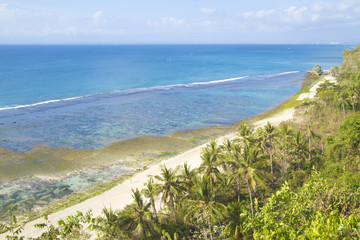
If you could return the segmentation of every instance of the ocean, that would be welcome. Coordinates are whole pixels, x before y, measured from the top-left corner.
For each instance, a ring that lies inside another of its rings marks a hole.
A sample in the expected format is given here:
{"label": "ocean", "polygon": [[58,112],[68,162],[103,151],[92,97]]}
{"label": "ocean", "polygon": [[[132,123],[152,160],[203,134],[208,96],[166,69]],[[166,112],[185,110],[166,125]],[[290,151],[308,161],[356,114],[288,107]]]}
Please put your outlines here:
{"label": "ocean", "polygon": [[[101,149],[116,141],[131,139],[143,136],[165,136],[181,131],[232,123],[261,113],[276,106],[297,92],[301,87],[301,80],[314,64],[320,64],[324,70],[341,63],[343,49],[351,49],[356,45],[1,45],[0,53],[0,147],[21,154],[42,145],[64,149],[83,150]],[[103,170],[86,171],[55,181],[33,178],[19,179],[8,182],[0,180],[0,214],[10,204],[20,204],[23,211],[30,211],[76,192],[82,191],[121,175],[132,171],[137,167],[115,165]],[[42,154],[33,152],[14,162],[0,155],[0,173],[21,170],[27,166],[44,169],[53,168],[54,161],[62,161],[57,159],[47,159],[48,153]]]}
{"label": "ocean", "polygon": [[320,64],[324,70],[341,63],[343,49],[354,47],[341,45],[74,45],[15,45],[0,47],[0,148],[6,148],[17,152],[28,151],[40,144],[75,149],[96,149],[106,146],[115,141],[129,139],[140,136],[164,136],[179,131],[221,124],[230,124],[265,111],[280,103],[298,91],[301,85],[300,79],[316,64]]}

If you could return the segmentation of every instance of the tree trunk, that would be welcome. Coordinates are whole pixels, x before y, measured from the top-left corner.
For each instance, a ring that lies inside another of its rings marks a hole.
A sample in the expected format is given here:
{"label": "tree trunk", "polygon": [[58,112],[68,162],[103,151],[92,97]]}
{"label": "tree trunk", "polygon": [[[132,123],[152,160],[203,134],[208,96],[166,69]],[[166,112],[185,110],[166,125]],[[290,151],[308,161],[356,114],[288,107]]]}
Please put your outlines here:
{"label": "tree trunk", "polygon": [[143,231],[144,239],[147,240],[146,232],[144,227],[143,225],[142,233]]}
{"label": "tree trunk", "polygon": [[210,217],[208,213],[207,215],[207,220],[209,228],[209,232],[210,240],[213,240],[212,230],[211,226]]}
{"label": "tree trunk", "polygon": [[274,183],[273,168],[273,163],[272,148],[272,144],[270,140],[270,153],[271,167],[271,176],[272,174],[271,183],[273,189],[274,187]]}
{"label": "tree trunk", "polygon": [[285,156],[285,173],[284,171],[285,178],[285,182],[287,179],[287,156]]}
{"label": "tree trunk", "polygon": [[254,214],[253,203],[251,190],[249,180],[247,180],[248,189],[249,193],[250,203],[251,209],[252,217],[254,217]]}
{"label": "tree trunk", "polygon": [[214,200],[214,202],[216,202],[216,198],[215,187],[214,180],[212,177],[211,182],[211,186],[213,194]]}
{"label": "tree trunk", "polygon": [[342,104],[343,112],[344,118],[345,120],[346,116],[344,104],[343,102]]}
{"label": "tree trunk", "polygon": [[155,202],[153,198],[151,201],[152,208],[153,208],[156,220],[158,221],[158,219],[157,212],[155,206]]}
{"label": "tree trunk", "polygon": [[284,171],[285,178],[285,182],[287,179],[287,170],[288,166],[287,159],[288,155],[288,151],[286,148],[285,153],[285,173]]}
{"label": "tree trunk", "polygon": [[311,160],[311,156],[312,158],[311,153],[311,133],[309,133],[309,163]]}
{"label": "tree trunk", "polygon": [[238,176],[237,186],[238,196],[238,202],[240,202],[240,176]]}
{"label": "tree trunk", "polygon": [[174,204],[174,203],[173,199],[171,202],[171,206],[173,211],[175,224],[177,224],[177,218]]}
{"label": "tree trunk", "polygon": [[270,153],[271,167],[271,174],[273,177],[273,164],[272,149],[272,144],[270,140]]}

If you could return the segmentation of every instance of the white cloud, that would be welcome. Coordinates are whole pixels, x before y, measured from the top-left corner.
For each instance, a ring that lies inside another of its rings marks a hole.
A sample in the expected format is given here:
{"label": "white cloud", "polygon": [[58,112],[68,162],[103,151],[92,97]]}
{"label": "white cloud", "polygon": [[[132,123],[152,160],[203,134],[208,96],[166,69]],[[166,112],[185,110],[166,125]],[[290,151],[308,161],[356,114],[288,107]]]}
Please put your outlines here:
{"label": "white cloud", "polygon": [[7,18],[11,17],[15,15],[18,10],[19,13],[19,10],[15,9],[11,9],[7,3],[1,3],[0,6],[0,19],[3,18]]}
{"label": "white cloud", "polygon": [[6,3],[1,3],[0,6],[0,12],[8,10],[7,9],[8,4]]}
{"label": "white cloud", "polygon": [[179,25],[183,24],[185,21],[185,19],[177,19],[173,17],[163,17],[161,20],[163,24]]}
{"label": "white cloud", "polygon": [[274,9],[269,9],[267,10],[263,10],[255,11],[245,12],[243,15],[243,17],[247,19],[250,18],[254,17],[257,18],[262,18],[270,16],[276,14],[277,11]]}
{"label": "white cloud", "polygon": [[76,36],[78,33],[78,32],[77,28],[73,26],[70,26],[65,28],[65,33],[68,35]]}
{"label": "white cloud", "polygon": [[318,21],[320,19],[320,15],[318,14],[313,14],[311,18],[311,21],[314,22]]}
{"label": "white cloud", "polygon": [[303,7],[299,8],[294,6],[292,6],[283,10],[269,9],[264,9],[256,11],[245,12],[242,16],[246,19],[258,19],[264,21],[269,19],[269,23],[276,21],[289,22],[299,21],[303,20],[308,13],[308,9],[307,7]]}
{"label": "white cloud", "polygon": [[103,11],[100,10],[98,11],[94,13],[93,13],[91,18],[94,22],[98,22],[98,21],[101,17],[103,15]]}
{"label": "white cloud", "polygon": [[216,9],[206,8],[201,8],[200,11],[202,14],[211,15],[216,13]]}
{"label": "white cloud", "polygon": [[217,22],[216,21],[212,21],[207,20],[203,21],[200,25],[202,26],[206,26],[217,25]]}
{"label": "white cloud", "polygon": [[316,0],[308,5],[292,6],[288,6],[281,9],[259,9],[255,11],[243,12],[244,13],[239,12],[233,19],[237,19],[238,24],[242,24],[247,31],[252,32],[255,30],[258,32],[287,32],[291,30],[305,31],[317,29],[324,29],[335,28],[359,25],[360,21],[360,0]]}
{"label": "white cloud", "polygon": [[312,6],[312,10],[315,12],[319,12],[323,11],[324,7],[324,4],[321,2],[315,2]]}
{"label": "white cloud", "polygon": [[308,8],[306,7],[302,7],[300,8],[293,6],[290,7],[284,10],[285,16],[284,15],[284,20],[287,22],[297,21],[298,22],[303,20],[308,13]]}

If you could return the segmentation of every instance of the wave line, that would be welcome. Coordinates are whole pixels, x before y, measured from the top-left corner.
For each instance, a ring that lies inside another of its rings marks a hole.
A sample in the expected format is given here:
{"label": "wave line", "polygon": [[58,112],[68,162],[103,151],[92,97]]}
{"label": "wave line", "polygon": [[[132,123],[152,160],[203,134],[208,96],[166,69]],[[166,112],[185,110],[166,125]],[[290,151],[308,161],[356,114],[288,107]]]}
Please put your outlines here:
{"label": "wave line", "polygon": [[[251,77],[248,75],[244,76],[219,80],[214,80],[206,82],[197,82],[181,84],[176,84],[160,86],[156,86],[144,88],[139,88],[124,90],[115,90],[114,92],[106,93],[101,93],[89,95],[73,97],[61,99],[49,100],[30,104],[26,104],[15,106],[4,107],[0,108],[0,111],[20,109],[53,103],[64,102],[91,97],[94,96],[98,96],[110,94],[132,94],[144,92],[149,92],[159,90],[170,90],[176,88],[185,88],[197,86],[209,85],[230,82],[235,81],[246,78]],[[301,71],[290,71],[286,72],[271,74],[258,75],[250,76],[253,77],[259,77],[270,78],[290,74],[298,73]]]}

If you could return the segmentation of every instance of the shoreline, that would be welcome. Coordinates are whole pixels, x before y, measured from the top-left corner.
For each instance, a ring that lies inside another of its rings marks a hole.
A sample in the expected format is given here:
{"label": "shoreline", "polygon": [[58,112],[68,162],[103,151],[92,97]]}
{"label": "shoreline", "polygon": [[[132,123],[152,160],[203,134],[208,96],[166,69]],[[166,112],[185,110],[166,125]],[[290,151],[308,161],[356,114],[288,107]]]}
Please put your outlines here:
{"label": "shoreline", "polygon": [[[130,178],[125,180],[121,183],[110,189],[94,197],[88,199],[82,202],[49,215],[49,220],[54,223],[61,218],[63,219],[77,211],[81,211],[85,212],[92,208],[93,215],[96,216],[100,215],[103,207],[110,207],[115,210],[120,210],[133,201],[131,194],[132,193],[131,189],[143,189],[143,184],[147,179],[149,175],[156,175],[160,174],[160,166],[165,163],[168,168],[173,168],[187,162],[193,168],[200,166],[201,162],[200,154],[206,143],[186,151],[176,156],[163,160],[158,163],[152,165],[147,169],[134,175]],[[295,108],[289,108],[282,111],[274,116],[266,118],[261,121],[256,121],[256,127],[263,127],[268,121],[275,125],[283,121],[289,120],[294,117]],[[23,235],[30,237],[35,237],[41,234],[41,230],[35,229],[33,225],[44,221],[41,219],[36,219],[26,224],[24,228]],[[224,139],[234,138],[237,132],[233,132],[224,136],[217,138],[218,143],[222,143]],[[310,90],[310,92],[316,92],[315,84]],[[319,80],[319,82],[325,81],[326,77]],[[299,100],[300,104],[304,100]],[[101,207],[98,203],[102,203]]]}
{"label": "shoreline", "polygon": [[[176,132],[170,135],[164,136],[145,136],[124,140],[116,141],[101,149],[89,150],[90,149],[80,150],[57,147],[52,147],[44,145],[39,145],[27,152],[14,152],[8,149],[0,148],[0,155],[2,155],[2,160],[0,160],[0,182],[9,182],[34,177],[46,180],[56,179],[55,180],[63,179],[79,172],[85,172],[90,169],[103,169],[113,165],[136,165],[140,162],[148,164],[164,155],[175,155],[202,144],[212,138],[221,136],[234,130],[237,123],[225,125],[216,125],[207,127]],[[17,166],[21,165],[20,171]]]}

